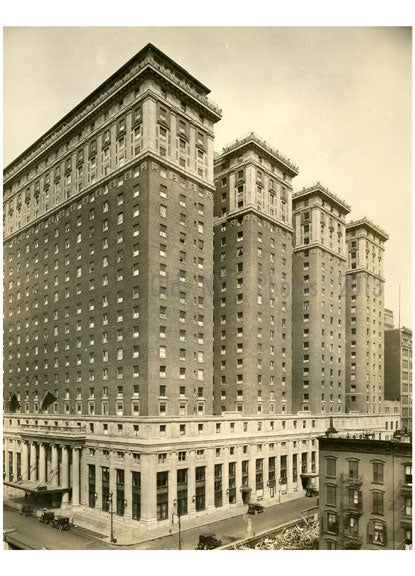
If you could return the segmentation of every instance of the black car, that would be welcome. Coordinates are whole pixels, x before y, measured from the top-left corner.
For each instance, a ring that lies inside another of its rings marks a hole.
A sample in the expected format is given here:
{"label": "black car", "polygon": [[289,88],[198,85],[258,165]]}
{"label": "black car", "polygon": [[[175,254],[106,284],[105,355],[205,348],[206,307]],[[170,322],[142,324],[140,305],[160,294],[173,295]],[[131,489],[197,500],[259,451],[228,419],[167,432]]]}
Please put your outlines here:
{"label": "black car", "polygon": [[55,516],[53,512],[50,512],[44,511],[42,515],[38,518],[39,522],[46,524],[51,524],[53,521]]}
{"label": "black car", "polygon": [[68,517],[59,516],[55,516],[52,522],[52,526],[60,530],[61,531],[65,530],[65,531],[70,529],[70,522]]}
{"label": "black car", "polygon": [[24,517],[31,516],[35,515],[34,514],[34,507],[31,505],[23,505],[21,509],[18,512],[18,514]]}
{"label": "black car", "polygon": [[250,503],[248,507],[248,514],[253,514],[255,515],[264,512],[264,507],[261,505],[257,503]]}
{"label": "black car", "polygon": [[196,550],[210,550],[222,546],[222,541],[217,539],[214,533],[205,533],[199,535],[199,541],[197,545]]}

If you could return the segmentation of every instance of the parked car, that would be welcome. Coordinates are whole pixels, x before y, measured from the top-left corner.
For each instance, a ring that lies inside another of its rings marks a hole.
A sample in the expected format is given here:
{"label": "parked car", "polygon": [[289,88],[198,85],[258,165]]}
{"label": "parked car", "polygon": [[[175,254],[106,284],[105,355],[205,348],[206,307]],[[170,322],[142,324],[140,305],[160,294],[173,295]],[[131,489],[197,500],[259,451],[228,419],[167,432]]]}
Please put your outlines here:
{"label": "parked car", "polygon": [[68,517],[59,516],[55,516],[51,523],[53,527],[57,528],[61,531],[65,530],[65,531],[70,529],[70,522]]}
{"label": "parked car", "polygon": [[222,546],[222,541],[217,539],[215,533],[205,533],[199,535],[199,541],[197,545],[196,550],[210,550]]}
{"label": "parked car", "polygon": [[32,505],[26,504],[28,505],[23,505],[21,509],[18,512],[18,514],[24,517],[31,516],[35,515],[34,514],[34,508]]}
{"label": "parked car", "polygon": [[314,497],[319,495],[319,491],[314,487],[310,487],[306,489],[306,497]]}
{"label": "parked car", "polygon": [[44,511],[40,517],[38,518],[39,522],[46,524],[51,524],[53,521],[55,516],[53,512],[50,512]]}
{"label": "parked car", "polygon": [[253,514],[255,515],[264,512],[264,507],[261,505],[257,503],[250,503],[248,507],[248,514]]}

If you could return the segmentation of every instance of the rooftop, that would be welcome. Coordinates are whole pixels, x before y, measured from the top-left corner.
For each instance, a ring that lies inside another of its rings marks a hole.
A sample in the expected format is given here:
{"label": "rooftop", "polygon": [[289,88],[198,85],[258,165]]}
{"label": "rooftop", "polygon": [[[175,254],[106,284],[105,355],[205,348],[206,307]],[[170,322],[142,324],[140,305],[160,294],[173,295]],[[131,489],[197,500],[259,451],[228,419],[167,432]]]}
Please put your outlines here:
{"label": "rooftop", "polygon": [[379,236],[385,241],[389,239],[388,234],[384,230],[374,223],[367,218],[365,217],[352,221],[346,224],[346,231],[355,228],[365,227]]}
{"label": "rooftop", "polygon": [[308,186],[301,189],[293,193],[293,204],[297,200],[314,193],[320,193],[320,195],[327,197],[339,206],[347,215],[351,210],[351,206],[333,192],[327,187],[318,181],[313,183]]}
{"label": "rooftop", "polygon": [[199,101],[219,120],[222,110],[206,97],[211,91],[184,69],[156,47],[150,42],[70,111],[4,169],[3,173],[5,181],[13,176],[29,162],[33,160],[54,142],[64,135],[72,128],[92,113],[105,101],[124,86],[128,82],[140,74],[146,69],[150,69],[165,77],[167,81],[172,83]]}
{"label": "rooftop", "polygon": [[296,176],[299,172],[299,167],[285,156],[277,149],[268,144],[266,141],[253,132],[250,132],[234,140],[230,143],[223,147],[222,151],[215,156],[215,162],[220,162],[224,156],[243,147],[250,146],[255,146],[264,153],[268,155],[281,164],[287,169],[288,168],[292,176]]}
{"label": "rooftop", "polygon": [[348,435],[325,437],[319,437],[319,449],[348,451],[355,452],[368,452],[372,453],[383,452],[398,452],[412,454],[412,435],[400,431],[396,431],[392,440],[379,440],[374,438],[374,433],[363,434],[358,437]]}

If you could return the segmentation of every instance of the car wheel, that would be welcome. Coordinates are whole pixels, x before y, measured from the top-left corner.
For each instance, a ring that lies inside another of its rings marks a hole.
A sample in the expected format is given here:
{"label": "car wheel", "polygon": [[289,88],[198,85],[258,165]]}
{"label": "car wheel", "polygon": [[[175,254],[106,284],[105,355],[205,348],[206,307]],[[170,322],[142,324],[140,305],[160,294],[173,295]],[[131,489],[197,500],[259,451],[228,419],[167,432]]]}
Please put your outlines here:
{"label": "car wheel", "polygon": [[62,530],[62,526],[60,524],[59,528],[61,532]]}

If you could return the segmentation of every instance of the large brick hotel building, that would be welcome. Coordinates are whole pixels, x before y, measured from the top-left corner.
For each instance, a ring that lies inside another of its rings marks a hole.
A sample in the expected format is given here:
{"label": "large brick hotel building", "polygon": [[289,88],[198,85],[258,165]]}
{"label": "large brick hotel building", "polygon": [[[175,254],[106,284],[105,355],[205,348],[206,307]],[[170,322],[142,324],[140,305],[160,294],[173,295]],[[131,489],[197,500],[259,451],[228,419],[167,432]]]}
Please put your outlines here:
{"label": "large brick hotel building", "polygon": [[[112,493],[116,526],[141,533],[156,529],[166,532],[171,529],[171,515],[178,512],[188,525],[240,513],[244,502],[258,497],[269,503],[301,495],[301,474],[318,472],[317,439],[328,427],[330,413],[336,413],[336,428],[356,434],[370,430],[384,439],[390,415],[346,411],[344,376],[345,334],[333,357],[341,359],[342,373],[333,384],[342,401],[326,402],[322,411],[320,380],[306,384],[313,393],[306,399],[304,374],[292,384],[292,312],[296,305],[295,295],[273,295],[269,285],[258,290],[258,277],[291,283],[293,253],[292,179],[299,171],[293,163],[253,134],[235,142],[214,161],[214,127],[222,112],[208,99],[209,89],[153,46],[149,44],[7,167],[4,172],[4,478],[10,495],[26,492],[43,505],[64,505],[86,523],[105,526]],[[218,278],[230,277],[225,293],[214,272]],[[344,245],[335,262],[345,260]],[[392,427],[401,425],[397,415]],[[324,393],[330,394],[329,378]]]}

